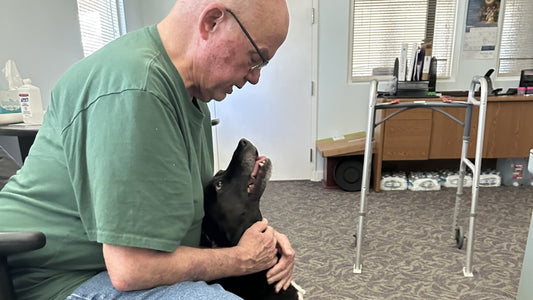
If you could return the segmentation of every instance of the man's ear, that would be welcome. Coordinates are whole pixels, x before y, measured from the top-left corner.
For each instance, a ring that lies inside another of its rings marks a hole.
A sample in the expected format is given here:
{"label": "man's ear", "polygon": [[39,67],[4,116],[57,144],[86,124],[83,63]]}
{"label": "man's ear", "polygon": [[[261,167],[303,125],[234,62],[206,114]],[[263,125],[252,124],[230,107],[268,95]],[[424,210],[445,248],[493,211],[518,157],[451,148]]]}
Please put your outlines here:
{"label": "man's ear", "polygon": [[224,6],[218,3],[213,3],[205,7],[200,16],[199,21],[199,29],[200,35],[203,39],[207,39],[210,33],[216,30],[217,26],[223,19],[226,12]]}

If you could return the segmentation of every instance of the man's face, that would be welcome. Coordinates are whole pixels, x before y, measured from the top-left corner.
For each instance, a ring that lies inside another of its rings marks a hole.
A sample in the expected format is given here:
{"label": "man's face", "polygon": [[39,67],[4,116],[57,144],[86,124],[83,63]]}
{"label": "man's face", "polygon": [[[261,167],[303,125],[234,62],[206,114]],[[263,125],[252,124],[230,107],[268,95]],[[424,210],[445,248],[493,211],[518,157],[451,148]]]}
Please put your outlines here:
{"label": "man's face", "polygon": [[198,77],[195,96],[206,103],[212,99],[220,101],[233,92],[234,87],[241,88],[247,83],[258,84],[261,68],[266,65],[284,39],[271,39],[272,34],[268,35],[266,30],[256,24],[243,24],[232,11],[226,10],[225,22],[221,23],[218,34],[211,36],[204,46],[204,55],[199,69],[205,71]]}
{"label": "man's face", "polygon": [[250,68],[257,63],[260,59],[246,39],[244,41],[237,36],[235,38],[231,38],[224,41],[220,41],[219,46],[214,47],[215,51],[210,54],[204,66],[205,70],[209,70],[200,79],[200,95],[198,98],[206,102],[212,99],[220,101],[224,99],[228,93],[230,95],[235,87],[241,89],[248,81],[252,84],[257,84],[259,80],[261,69],[250,70]]}

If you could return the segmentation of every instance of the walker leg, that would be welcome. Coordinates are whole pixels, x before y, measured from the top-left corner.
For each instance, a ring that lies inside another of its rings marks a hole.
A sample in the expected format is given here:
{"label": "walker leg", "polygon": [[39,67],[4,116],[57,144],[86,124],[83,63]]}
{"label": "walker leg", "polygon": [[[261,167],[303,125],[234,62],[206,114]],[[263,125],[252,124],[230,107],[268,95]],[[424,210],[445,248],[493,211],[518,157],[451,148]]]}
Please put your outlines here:
{"label": "walker leg", "polygon": [[458,218],[460,207],[462,200],[464,181],[466,171],[467,163],[467,155],[469,144],[471,123],[472,109],[472,105],[467,107],[465,114],[465,119],[463,131],[463,140],[461,152],[459,171],[459,177],[457,187],[456,200],[455,204],[453,221],[452,228],[452,238],[455,238],[456,242],[456,247],[461,250],[464,240],[464,235],[462,227],[458,226]]}
{"label": "walker leg", "polygon": [[366,199],[369,192],[370,172],[371,168],[373,136],[375,123],[375,105],[377,94],[377,81],[373,80],[371,83],[369,101],[368,121],[366,135],[365,149],[363,167],[363,173],[362,184],[360,193],[361,197],[360,202],[358,228],[356,238],[356,249],[355,262],[353,267],[353,271],[356,275],[362,273],[361,253],[361,249],[363,241],[364,230],[366,211]]}
{"label": "walker leg", "polygon": [[[473,277],[473,270],[472,263],[475,226],[476,209],[479,193],[479,180],[481,169],[485,122],[487,103],[487,80],[482,77],[474,77],[469,92],[468,101],[474,103],[479,106],[478,126],[475,159],[475,163],[470,166],[473,172],[472,199],[471,208],[469,218],[469,229],[467,243],[466,264],[463,271],[465,277]],[[474,97],[475,86],[479,83],[481,93],[479,102]]]}

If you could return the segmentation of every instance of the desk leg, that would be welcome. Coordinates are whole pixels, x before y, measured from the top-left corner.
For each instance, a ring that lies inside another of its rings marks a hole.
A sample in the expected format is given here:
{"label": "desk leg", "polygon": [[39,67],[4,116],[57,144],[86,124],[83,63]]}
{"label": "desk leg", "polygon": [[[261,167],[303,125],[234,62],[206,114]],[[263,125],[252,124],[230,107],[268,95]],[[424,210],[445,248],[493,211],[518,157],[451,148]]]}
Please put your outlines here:
{"label": "desk leg", "polygon": [[22,162],[24,162],[35,139],[35,136],[19,136],[18,139],[20,152],[21,154]]}
{"label": "desk leg", "polygon": [[338,157],[324,157],[324,167],[325,177],[322,181],[323,187],[326,189],[339,189],[339,187],[335,181],[334,178],[334,173],[335,167],[339,159]]}
{"label": "desk leg", "polygon": [[379,192],[380,190],[380,185],[382,173],[382,162],[381,157],[382,156],[377,153],[373,155],[373,183],[374,191]]}

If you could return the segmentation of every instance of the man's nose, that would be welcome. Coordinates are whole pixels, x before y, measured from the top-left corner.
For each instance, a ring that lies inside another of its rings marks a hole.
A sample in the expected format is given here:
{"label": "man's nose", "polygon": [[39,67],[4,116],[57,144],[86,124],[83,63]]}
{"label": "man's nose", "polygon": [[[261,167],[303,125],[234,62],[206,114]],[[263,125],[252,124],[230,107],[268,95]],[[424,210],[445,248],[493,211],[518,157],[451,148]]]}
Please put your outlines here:
{"label": "man's nose", "polygon": [[245,79],[249,82],[254,85],[258,83],[259,81],[261,69],[256,69],[254,70],[250,70],[245,77]]}

